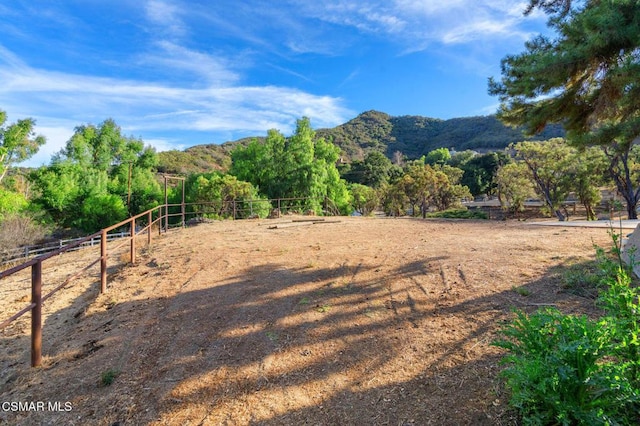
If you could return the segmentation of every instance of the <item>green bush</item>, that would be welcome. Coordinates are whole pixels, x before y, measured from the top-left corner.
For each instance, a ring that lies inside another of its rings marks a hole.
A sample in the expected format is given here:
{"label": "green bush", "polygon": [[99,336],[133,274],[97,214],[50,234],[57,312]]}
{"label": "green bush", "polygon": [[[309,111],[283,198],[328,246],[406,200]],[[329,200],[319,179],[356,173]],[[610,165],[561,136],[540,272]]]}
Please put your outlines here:
{"label": "green bush", "polygon": [[478,210],[456,209],[447,210],[438,212],[427,213],[427,217],[432,218],[439,218],[462,219],[477,219],[486,220],[489,218],[486,213]]}
{"label": "green bush", "polygon": [[115,195],[104,193],[91,196],[84,200],[79,211],[80,215],[73,223],[80,229],[87,232],[95,232],[101,229],[117,223],[123,220],[127,217],[127,210],[121,198]]}
{"label": "green bush", "polygon": [[640,423],[640,344],[639,340],[640,290],[632,285],[629,269],[620,259],[618,245],[614,248],[618,261],[613,261],[599,250],[600,272],[607,272],[602,276],[599,302],[605,313],[602,317],[596,320],[581,316],[562,314],[559,310],[548,308],[529,315],[517,310],[516,318],[499,330],[502,338],[493,344],[509,351],[502,361],[508,365],[502,374],[511,393],[511,405],[521,413],[524,424],[536,425],[559,424],[565,425],[584,424],[594,425],[635,424]]}

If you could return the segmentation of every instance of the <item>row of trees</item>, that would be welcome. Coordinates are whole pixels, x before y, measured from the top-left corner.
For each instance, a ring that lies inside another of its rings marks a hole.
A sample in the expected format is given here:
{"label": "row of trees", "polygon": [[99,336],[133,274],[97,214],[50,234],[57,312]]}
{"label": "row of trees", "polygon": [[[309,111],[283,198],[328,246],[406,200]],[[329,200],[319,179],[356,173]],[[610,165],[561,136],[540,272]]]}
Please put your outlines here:
{"label": "row of trees", "polygon": [[636,1],[624,0],[614,2],[598,1],[573,2],[569,0],[531,0],[529,11],[540,8],[551,15],[547,25],[557,34],[552,38],[541,35],[526,43],[524,53],[506,56],[502,61],[502,78],[489,80],[489,92],[499,97],[501,104],[498,116],[505,123],[516,126],[523,126],[532,134],[538,133],[551,123],[560,123],[567,131],[567,141],[576,147],[602,146],[608,159],[608,172],[626,203],[628,218],[637,219],[636,207],[640,197],[640,182],[633,177],[633,170],[629,162],[632,149],[640,134],[640,68],[638,62],[640,7]]}
{"label": "row of trees", "polygon": [[[522,210],[526,198],[537,197],[542,199],[550,212],[563,221],[568,217],[565,201],[572,192],[583,203],[589,219],[595,219],[595,207],[600,200],[600,187],[612,183],[604,178],[610,166],[606,150],[596,147],[585,149],[573,148],[561,139],[538,142],[521,142],[511,145],[507,151],[478,154],[469,150],[452,154],[447,148],[439,148],[416,160],[409,161],[396,155],[394,163],[379,151],[370,151],[362,160],[343,165],[339,161],[339,148],[314,134],[307,117],[298,121],[295,133],[289,138],[272,129],[263,141],[256,140],[245,146],[238,146],[232,153],[232,163],[229,171],[191,174],[186,181],[187,202],[200,204],[202,213],[217,217],[237,216],[233,206],[240,202],[256,201],[254,214],[266,216],[272,208],[265,200],[277,198],[295,198],[296,210],[322,213],[330,208],[344,215],[356,211],[364,215],[381,208],[389,215],[411,214],[424,217],[431,210],[445,210],[460,206],[462,200],[483,194],[496,195],[513,211]],[[163,195],[155,170],[158,155],[139,139],[124,136],[112,119],[97,125],[79,125],[63,150],[54,156],[50,164],[33,171],[19,180],[11,176],[0,189],[0,214],[21,212],[61,228],[71,228],[91,232],[162,203]],[[4,135],[21,134],[23,146],[35,146],[42,141],[29,130],[21,133],[4,131]],[[634,170],[640,156],[640,149],[628,151],[627,164]],[[26,158],[28,152],[20,157],[14,154],[5,158]],[[286,200],[279,207],[289,208]],[[5,171],[11,163],[5,161]]]}

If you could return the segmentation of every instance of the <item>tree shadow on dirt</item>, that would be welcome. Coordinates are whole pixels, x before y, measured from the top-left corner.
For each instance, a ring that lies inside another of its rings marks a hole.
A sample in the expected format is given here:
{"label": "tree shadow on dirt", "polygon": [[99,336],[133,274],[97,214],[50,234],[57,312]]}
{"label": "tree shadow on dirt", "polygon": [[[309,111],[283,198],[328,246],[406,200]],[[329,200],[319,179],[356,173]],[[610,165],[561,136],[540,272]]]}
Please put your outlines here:
{"label": "tree shadow on dirt", "polygon": [[[551,302],[578,310],[589,306],[593,301],[558,291],[558,267],[526,285],[529,296],[510,289],[477,295],[461,268],[454,280],[442,267],[447,257],[430,257],[389,269],[383,264],[346,264],[330,268],[292,268],[276,262],[248,267],[239,275],[221,278],[197,272],[176,278],[177,295],[118,302],[112,308],[86,316],[80,315],[88,295],[97,293],[95,284],[55,317],[75,319],[59,342],[45,343],[45,352],[54,361],[47,367],[30,374],[30,381],[15,383],[16,389],[3,389],[3,397],[73,401],[74,413],[3,413],[7,422],[18,420],[28,424],[75,421],[86,424],[146,424],[154,421],[165,424],[515,424],[517,420],[506,404],[507,397],[498,379],[500,351],[490,345],[501,322],[510,317],[512,308],[534,309]],[[146,285],[166,277],[149,259],[134,268]],[[119,374],[112,386],[102,386],[97,373],[112,369]],[[6,346],[24,343],[22,338]]]}

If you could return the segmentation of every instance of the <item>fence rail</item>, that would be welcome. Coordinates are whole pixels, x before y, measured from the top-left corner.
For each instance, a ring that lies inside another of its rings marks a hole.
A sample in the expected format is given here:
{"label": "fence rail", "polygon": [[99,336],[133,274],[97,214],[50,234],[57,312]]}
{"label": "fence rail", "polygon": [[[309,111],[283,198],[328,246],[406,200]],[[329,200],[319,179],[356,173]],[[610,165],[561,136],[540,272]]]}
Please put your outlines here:
{"label": "fence rail", "polygon": [[[76,240],[56,249],[30,259],[25,262],[0,272],[0,280],[25,269],[31,267],[31,302],[18,312],[0,324],[0,329],[3,329],[18,318],[30,311],[31,315],[31,364],[34,368],[42,363],[42,308],[43,302],[68,285],[73,280],[85,273],[89,269],[100,262],[100,293],[105,293],[107,285],[107,268],[109,235],[118,235],[108,233],[122,227],[129,227],[128,237],[122,237],[130,242],[130,263],[135,263],[136,257],[136,236],[147,233],[147,243],[151,244],[152,227],[163,220],[162,211],[167,211],[167,207],[161,205],[90,235]],[[87,246],[91,247],[96,245],[95,241],[99,241],[100,251],[100,256],[82,269],[69,277],[55,288],[45,295],[42,294],[42,264],[49,259],[60,254],[82,248]],[[136,221],[146,222],[146,226],[140,229],[136,228]],[[158,229],[162,233],[162,228],[159,224]]]}
{"label": "fence rail", "polygon": [[[86,237],[79,237],[81,238],[63,239],[38,245],[33,245],[0,251],[0,265],[6,265],[22,259],[26,259],[48,253],[62,248],[71,243],[84,239]],[[88,241],[84,241],[79,247],[75,247],[73,251],[88,247],[96,246],[100,244],[100,237],[95,237]],[[130,231],[122,232],[107,234],[107,241],[110,242],[116,239],[124,238],[130,236]]]}
{"label": "fence rail", "polygon": [[[129,242],[130,264],[136,264],[136,238],[146,233],[147,245],[151,245],[153,228],[157,226],[158,234],[165,232],[173,225],[184,226],[188,216],[202,217],[208,214],[213,214],[220,217],[241,218],[252,217],[257,206],[262,205],[269,210],[271,216],[276,211],[278,216],[290,212],[303,212],[309,198],[288,198],[286,199],[233,201],[225,206],[230,207],[224,215],[208,210],[212,206],[222,206],[224,202],[212,203],[197,203],[163,204],[85,237],[57,242],[55,247],[48,247],[20,249],[27,255],[38,255],[20,264],[0,272],[0,280],[30,267],[31,271],[31,302],[9,318],[0,323],[0,331],[26,313],[31,312],[31,364],[34,368],[42,363],[42,303],[67,286],[75,279],[97,264],[100,263],[100,294],[107,290],[107,264],[109,256],[108,242],[117,239],[125,240],[123,243],[111,248],[112,252]],[[47,294],[42,295],[42,263],[51,258],[66,252],[100,246],[100,255],[79,271],[70,276]],[[324,208],[325,214],[332,214],[333,207],[325,199]],[[109,234],[113,230],[126,228],[130,231]],[[172,213],[169,209],[179,207],[179,213]],[[174,218],[174,224],[170,223],[170,218]]]}

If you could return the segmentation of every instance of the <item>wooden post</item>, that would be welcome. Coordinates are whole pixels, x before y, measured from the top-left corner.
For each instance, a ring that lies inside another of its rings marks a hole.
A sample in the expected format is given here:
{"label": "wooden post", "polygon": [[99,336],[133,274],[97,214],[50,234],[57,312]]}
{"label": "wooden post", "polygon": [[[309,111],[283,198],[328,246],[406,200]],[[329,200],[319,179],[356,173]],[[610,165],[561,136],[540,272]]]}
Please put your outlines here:
{"label": "wooden post", "polygon": [[103,229],[101,233],[101,285],[100,292],[101,294],[106,291],[107,279],[107,232]]}
{"label": "wooden post", "polygon": [[130,243],[130,260],[131,264],[135,264],[135,256],[136,258],[135,249],[135,240],[136,236],[135,223],[135,218],[131,218],[130,235],[131,238]]}
{"label": "wooden post", "polygon": [[36,305],[32,309],[31,336],[31,366],[36,367],[41,365],[42,355],[42,280],[42,262],[39,261],[32,265],[32,303]]}

